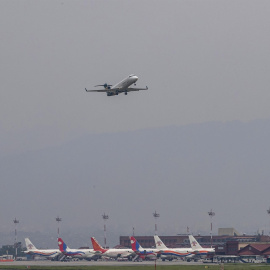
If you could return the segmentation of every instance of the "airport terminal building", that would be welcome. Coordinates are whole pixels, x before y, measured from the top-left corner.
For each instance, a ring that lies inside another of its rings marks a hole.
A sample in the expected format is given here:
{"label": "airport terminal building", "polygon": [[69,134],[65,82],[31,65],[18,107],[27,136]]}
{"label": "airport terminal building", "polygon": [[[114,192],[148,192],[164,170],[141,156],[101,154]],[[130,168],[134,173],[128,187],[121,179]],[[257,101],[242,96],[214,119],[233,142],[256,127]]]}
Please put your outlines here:
{"label": "airport terminal building", "polygon": [[[216,253],[218,255],[241,255],[247,253],[266,256],[266,255],[270,254],[270,236],[265,235],[261,234],[255,235],[241,235],[233,228],[220,228],[218,231],[218,235],[212,236],[212,246],[215,247]],[[190,247],[188,235],[177,235],[175,236],[159,236],[166,246],[170,248],[179,248]],[[135,237],[141,245],[143,247],[147,248],[151,248],[155,246],[155,244],[153,236],[135,236]],[[211,247],[211,236],[194,235],[194,236],[201,246],[207,248]],[[120,236],[120,246],[131,247],[130,242],[129,236]]]}

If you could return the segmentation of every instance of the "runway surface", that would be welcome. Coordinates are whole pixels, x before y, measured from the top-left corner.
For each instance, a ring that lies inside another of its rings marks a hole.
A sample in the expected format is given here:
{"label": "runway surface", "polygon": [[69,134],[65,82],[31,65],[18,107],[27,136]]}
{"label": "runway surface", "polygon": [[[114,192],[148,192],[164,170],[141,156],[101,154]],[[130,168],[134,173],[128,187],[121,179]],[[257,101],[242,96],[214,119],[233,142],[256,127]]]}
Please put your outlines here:
{"label": "runway surface", "polygon": [[[79,261],[71,261],[67,262],[55,261],[51,261],[47,260],[49,261],[22,261],[4,262],[0,262],[0,266],[4,265],[17,266],[71,266],[132,266],[153,265],[156,263],[153,261],[134,262],[126,261],[83,261],[85,260]],[[170,262],[168,261],[164,262],[162,261],[156,261],[157,265],[201,265],[204,263],[200,262],[195,262],[175,261]]]}

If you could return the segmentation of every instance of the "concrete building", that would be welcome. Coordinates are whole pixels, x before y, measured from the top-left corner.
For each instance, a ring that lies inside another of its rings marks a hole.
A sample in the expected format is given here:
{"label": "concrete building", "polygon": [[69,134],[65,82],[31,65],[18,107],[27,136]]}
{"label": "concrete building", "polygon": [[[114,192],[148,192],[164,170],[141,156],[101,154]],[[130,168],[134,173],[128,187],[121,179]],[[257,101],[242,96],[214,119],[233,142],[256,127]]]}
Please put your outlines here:
{"label": "concrete building", "polygon": [[[219,235],[213,237],[213,247],[215,247],[216,253],[218,255],[238,255],[239,252],[249,244],[270,244],[270,236],[262,235],[261,234],[255,235],[241,235],[233,228],[219,228]],[[161,239],[167,247],[172,248],[177,248],[190,247],[188,235],[178,235],[174,236],[160,236]],[[142,247],[147,248],[155,247],[155,244],[153,236],[135,236],[135,237],[141,245]],[[194,235],[194,236],[201,246],[206,248],[211,246],[211,236]],[[120,236],[120,245],[126,247],[131,247],[129,236]]]}
{"label": "concrete building", "polygon": [[[160,236],[160,238],[164,243],[165,245],[169,247],[190,246],[188,236],[184,235],[185,236]],[[136,240],[139,242],[142,247],[146,248],[150,248],[155,246],[154,236],[135,236]],[[120,245],[122,246],[131,248],[131,246],[129,236],[120,236]]]}
{"label": "concrete building", "polygon": [[218,235],[221,236],[240,236],[240,233],[233,228],[218,228]]}
{"label": "concrete building", "polygon": [[252,243],[254,244],[249,244],[241,249],[239,250],[238,255],[241,256],[258,256],[269,257],[270,255],[270,244],[264,244]]}
{"label": "concrete building", "polygon": [[241,256],[254,255],[262,255],[262,256],[266,255],[270,255],[270,242],[259,242],[247,243],[235,241],[230,241],[226,243],[225,248],[225,255],[237,255]]}

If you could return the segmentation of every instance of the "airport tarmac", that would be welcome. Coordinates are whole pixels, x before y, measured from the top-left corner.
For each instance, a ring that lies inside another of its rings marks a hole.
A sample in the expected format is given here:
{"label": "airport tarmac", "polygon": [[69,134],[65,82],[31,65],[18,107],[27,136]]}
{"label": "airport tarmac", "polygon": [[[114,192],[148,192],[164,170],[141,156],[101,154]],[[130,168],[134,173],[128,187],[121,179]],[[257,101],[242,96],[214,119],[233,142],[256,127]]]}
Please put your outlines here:
{"label": "airport tarmac", "polygon": [[[57,261],[53,261],[47,260],[49,261],[22,261],[4,262],[0,262],[0,266],[6,265],[13,266],[53,266],[106,266],[127,266],[154,265],[155,263],[154,261],[133,262],[127,261],[87,261],[81,260],[83,261],[71,261],[67,262]],[[204,263],[200,262],[188,262],[179,260],[177,261],[168,261],[164,262],[159,260],[156,263],[158,265],[201,265]]]}

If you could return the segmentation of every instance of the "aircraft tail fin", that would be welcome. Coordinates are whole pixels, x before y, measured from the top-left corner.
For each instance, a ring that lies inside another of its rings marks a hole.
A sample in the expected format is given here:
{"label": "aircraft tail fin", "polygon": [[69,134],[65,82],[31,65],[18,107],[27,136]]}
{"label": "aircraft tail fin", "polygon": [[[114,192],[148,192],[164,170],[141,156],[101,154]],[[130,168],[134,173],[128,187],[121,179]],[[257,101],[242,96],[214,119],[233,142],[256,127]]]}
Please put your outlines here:
{"label": "aircraft tail fin", "polygon": [[156,245],[156,249],[163,250],[168,248],[166,246],[157,235],[154,235],[155,245]]}
{"label": "aircraft tail fin", "polygon": [[25,242],[27,250],[27,251],[34,250],[38,250],[36,248],[32,243],[29,238],[25,238]]}
{"label": "aircraft tail fin", "polygon": [[201,245],[199,244],[195,238],[191,235],[189,235],[189,239],[190,243],[192,249],[195,250],[202,249]]}
{"label": "aircraft tail fin", "polygon": [[68,247],[62,239],[63,238],[58,238],[58,246],[60,251],[62,252],[66,252],[68,250],[66,249],[70,249]]}
{"label": "aircraft tail fin", "polygon": [[142,251],[143,250],[138,241],[132,236],[131,238],[130,236],[130,238],[132,249],[134,252]]}
{"label": "aircraft tail fin", "polygon": [[94,251],[101,251],[102,253],[106,251],[107,250],[103,248],[94,237],[91,237],[91,239]]}

